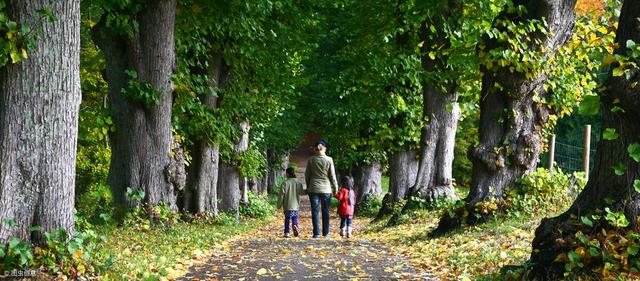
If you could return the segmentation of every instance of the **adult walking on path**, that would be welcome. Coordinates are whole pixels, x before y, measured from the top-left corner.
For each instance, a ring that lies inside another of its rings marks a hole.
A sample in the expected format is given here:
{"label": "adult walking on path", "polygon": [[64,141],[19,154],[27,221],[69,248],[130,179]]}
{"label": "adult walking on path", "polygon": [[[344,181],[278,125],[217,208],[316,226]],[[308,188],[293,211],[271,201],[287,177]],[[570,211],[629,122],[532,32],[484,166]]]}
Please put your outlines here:
{"label": "adult walking on path", "polygon": [[305,179],[307,187],[307,192],[309,196],[311,207],[313,230],[313,238],[318,238],[320,235],[320,209],[322,212],[322,235],[325,237],[329,236],[330,223],[329,204],[332,194],[337,192],[337,183],[333,159],[325,154],[327,146],[325,142],[321,140],[315,144],[315,149],[316,154],[310,158],[307,164],[305,172]]}

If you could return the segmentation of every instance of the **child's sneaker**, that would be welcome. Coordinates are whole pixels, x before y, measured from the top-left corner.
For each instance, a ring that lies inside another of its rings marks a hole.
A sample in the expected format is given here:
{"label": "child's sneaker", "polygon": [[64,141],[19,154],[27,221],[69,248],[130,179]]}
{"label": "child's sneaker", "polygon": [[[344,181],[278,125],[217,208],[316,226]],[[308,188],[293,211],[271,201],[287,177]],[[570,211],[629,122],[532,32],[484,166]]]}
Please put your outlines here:
{"label": "child's sneaker", "polygon": [[284,236],[286,238],[290,238],[290,234],[289,233],[285,233]]}
{"label": "child's sneaker", "polygon": [[348,227],[347,234],[347,238],[350,238],[352,235],[352,229],[353,231],[352,227]]}
{"label": "child's sneaker", "polygon": [[340,236],[343,237],[345,236],[346,232],[345,233],[345,228],[341,228],[340,231]]}
{"label": "child's sneaker", "polygon": [[298,227],[299,226],[293,226],[293,233],[294,237],[298,237],[299,236]]}

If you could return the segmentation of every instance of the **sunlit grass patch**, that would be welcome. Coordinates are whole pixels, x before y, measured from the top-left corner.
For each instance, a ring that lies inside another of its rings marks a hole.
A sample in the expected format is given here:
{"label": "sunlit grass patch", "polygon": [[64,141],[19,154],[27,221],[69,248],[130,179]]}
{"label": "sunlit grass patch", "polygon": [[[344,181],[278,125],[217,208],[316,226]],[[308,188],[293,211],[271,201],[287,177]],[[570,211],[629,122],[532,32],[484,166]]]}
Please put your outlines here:
{"label": "sunlit grass patch", "polygon": [[139,228],[126,226],[120,227],[112,227],[101,229],[109,237],[104,249],[113,259],[114,263],[110,271],[105,273],[102,280],[155,280],[172,279],[183,274],[193,262],[205,257],[206,253],[233,236],[265,225],[275,218],[270,217],[265,219],[250,219],[234,225],[225,225],[201,223],[187,223],[183,222],[175,224],[168,228],[152,228],[142,233]]}

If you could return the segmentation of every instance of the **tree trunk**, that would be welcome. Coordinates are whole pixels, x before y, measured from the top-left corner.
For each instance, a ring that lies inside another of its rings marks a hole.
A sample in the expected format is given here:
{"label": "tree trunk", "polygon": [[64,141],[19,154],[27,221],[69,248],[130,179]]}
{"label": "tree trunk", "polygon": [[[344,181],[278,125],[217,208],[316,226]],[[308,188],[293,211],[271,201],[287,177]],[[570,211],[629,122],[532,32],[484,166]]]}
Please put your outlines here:
{"label": "tree trunk", "polygon": [[[206,137],[201,137],[196,143],[192,152],[193,157],[192,168],[190,175],[190,182],[188,190],[185,194],[185,209],[197,213],[207,213],[218,214],[217,197],[219,154],[219,149],[216,145],[212,144],[212,140]],[[215,89],[223,87],[228,77],[228,69],[221,55],[216,55],[214,58],[209,71],[210,80],[210,85]],[[208,94],[203,94],[199,96],[200,101],[213,113],[217,109],[218,97]],[[191,207],[187,205],[194,205]]]}
{"label": "tree trunk", "polygon": [[367,201],[373,196],[377,196],[382,193],[381,184],[382,173],[381,164],[378,162],[370,164],[360,165],[355,168],[354,175],[355,191],[357,196],[356,203],[357,206]]}
{"label": "tree trunk", "polygon": [[415,151],[401,151],[392,155],[390,160],[389,181],[389,191],[393,202],[400,201],[406,199],[407,191],[416,180],[418,167],[417,152]]}
{"label": "tree trunk", "polygon": [[[6,243],[9,238],[15,237],[38,244],[44,243],[43,233],[59,229],[72,233],[74,224],[74,198],[76,151],[79,107],[81,99],[79,67],[80,37],[80,8],[79,1],[62,0],[58,1],[13,1],[7,1],[6,10],[9,18],[32,27],[42,27],[34,47],[27,50],[29,58],[14,64],[10,63],[0,69],[0,244]],[[38,23],[38,9],[49,8],[57,21]],[[30,232],[31,226],[40,226],[42,231]],[[15,221],[16,226],[12,227],[7,224],[7,220]]]}
{"label": "tree trunk", "polygon": [[[234,214],[236,218],[239,218],[238,207],[239,209],[239,203],[243,196],[241,189],[241,183],[242,179],[240,176],[240,171],[238,167],[225,163],[220,164],[217,192],[220,200],[219,209],[225,212]],[[245,151],[248,149],[249,141],[249,134],[250,126],[248,122],[245,121],[240,123],[241,137],[235,145],[234,150],[235,153],[240,153]]]}
{"label": "tree trunk", "polygon": [[417,152],[415,151],[406,150],[394,153],[389,160],[389,193],[386,193],[382,201],[382,205],[375,219],[378,220],[391,213],[393,203],[406,199],[409,189],[416,181],[419,163],[417,159]]}
{"label": "tree trunk", "polygon": [[[183,165],[171,157],[172,135],[171,125],[172,89],[170,78],[173,72],[175,60],[174,47],[174,29],[176,6],[176,0],[150,1],[137,16],[139,27],[132,39],[106,29],[104,17],[94,30],[94,38],[108,59],[106,73],[109,90],[112,115],[117,129],[112,138],[112,154],[108,182],[111,186],[116,204],[133,206],[137,203],[125,197],[125,192],[128,187],[144,190],[146,194],[145,201],[152,205],[164,204],[173,210],[177,210],[174,189],[179,188],[170,172],[170,166]],[[158,93],[158,104],[149,106],[127,97],[121,93],[131,79],[124,71],[133,69],[138,73],[137,82],[152,86]]]}
{"label": "tree trunk", "polygon": [[281,155],[277,155],[272,151],[268,151],[267,154],[269,168],[268,169],[268,181],[267,192],[272,193],[277,187],[277,179],[285,176],[285,171],[289,164],[289,154]]}
{"label": "tree trunk", "polygon": [[[442,198],[457,199],[453,187],[452,167],[454,154],[456,127],[461,114],[457,101],[458,97],[457,91],[458,87],[456,80],[436,78],[438,79],[425,79],[423,87],[423,116],[425,123],[421,131],[420,158],[416,180],[410,191],[410,195],[422,197],[432,201]],[[444,30],[445,25],[451,27],[447,23],[450,17],[457,17],[462,9],[460,1],[442,1],[435,7],[440,15],[432,17],[431,27],[436,27],[434,32],[426,23],[422,23],[421,38],[424,42],[422,49],[422,64],[425,71],[433,73],[447,73],[448,56],[440,53],[441,57],[431,58],[428,54],[435,45],[446,49],[450,46],[449,31]]]}
{"label": "tree trunk", "polygon": [[[603,130],[607,128],[613,128],[620,134],[616,140],[601,140],[598,146],[594,169],[585,188],[580,194],[569,210],[557,217],[549,219],[544,219],[536,231],[532,247],[531,261],[534,263],[534,274],[542,279],[550,279],[563,276],[564,270],[564,264],[555,261],[557,255],[568,252],[568,244],[559,244],[556,240],[565,237],[574,236],[576,232],[580,231],[587,235],[601,231],[599,227],[592,228],[576,222],[576,218],[589,215],[598,209],[602,210],[607,206],[613,211],[624,211],[626,217],[631,223],[631,227],[636,229],[639,225],[638,218],[640,214],[640,195],[634,188],[634,181],[640,179],[640,163],[633,159],[627,149],[633,144],[640,143],[640,125],[637,121],[640,117],[640,98],[636,85],[640,72],[640,68],[636,66],[630,70],[629,80],[624,76],[614,77],[610,71],[610,76],[605,83],[605,89],[601,96],[603,115]],[[616,50],[616,54],[627,55],[629,51],[626,47],[626,43],[629,39],[640,43],[640,27],[637,23],[637,19],[640,15],[640,1],[626,0],[622,7],[616,38],[616,42],[620,48]],[[613,167],[621,163],[627,168],[622,176],[615,175]],[[614,203],[610,205],[606,203],[606,199],[612,199]],[[637,65],[640,61],[636,58],[633,62]],[[613,109],[622,107],[623,111]],[[618,66],[614,65],[611,70]]]}
{"label": "tree trunk", "polygon": [[419,164],[415,183],[410,190],[410,194],[414,195],[434,201],[440,198],[456,199],[453,183],[452,172],[452,167],[454,155],[455,137],[458,120],[461,116],[461,112],[457,100],[457,94],[453,93],[454,89],[451,86],[452,93],[444,93],[436,91],[433,87],[426,86],[424,96],[424,113],[429,119],[422,130]]}
{"label": "tree trunk", "polygon": [[[445,232],[460,225],[465,214],[473,214],[475,204],[482,201],[501,200],[505,189],[511,186],[528,171],[535,170],[541,149],[542,139],[542,130],[547,124],[550,109],[545,105],[534,101],[535,97],[546,99],[550,93],[542,87],[548,77],[543,73],[531,79],[523,73],[510,71],[508,67],[501,67],[494,71],[483,67],[483,75],[480,106],[479,144],[469,152],[473,167],[472,181],[469,194],[466,200],[467,212],[460,212],[455,216],[444,216],[434,234]],[[548,33],[536,33],[529,36],[540,40],[541,44],[531,46],[533,52],[541,52],[545,55],[550,55],[570,39],[575,21],[575,0],[563,1],[542,0],[530,1],[520,0],[513,2],[515,6],[526,6],[527,14],[520,15],[505,11],[498,18],[513,21],[546,20]],[[467,222],[474,223],[483,221],[487,216],[466,215]],[[487,49],[503,48],[502,43],[492,39],[487,42]]]}

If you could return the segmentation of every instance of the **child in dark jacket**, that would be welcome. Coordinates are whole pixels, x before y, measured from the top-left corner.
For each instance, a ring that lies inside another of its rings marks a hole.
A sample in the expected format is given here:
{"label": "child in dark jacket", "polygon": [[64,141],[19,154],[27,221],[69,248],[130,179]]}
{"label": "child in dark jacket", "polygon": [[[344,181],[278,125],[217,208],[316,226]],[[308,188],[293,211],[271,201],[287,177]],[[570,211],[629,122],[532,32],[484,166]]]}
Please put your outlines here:
{"label": "child in dark jacket", "polygon": [[340,235],[344,237],[351,238],[353,229],[352,227],[352,223],[354,211],[354,207],[356,203],[356,197],[355,193],[353,189],[354,185],[354,181],[352,177],[348,176],[345,176],[341,178],[340,184],[341,188],[337,193],[334,193],[334,195],[339,201],[338,209],[338,213],[341,219],[340,226]]}

